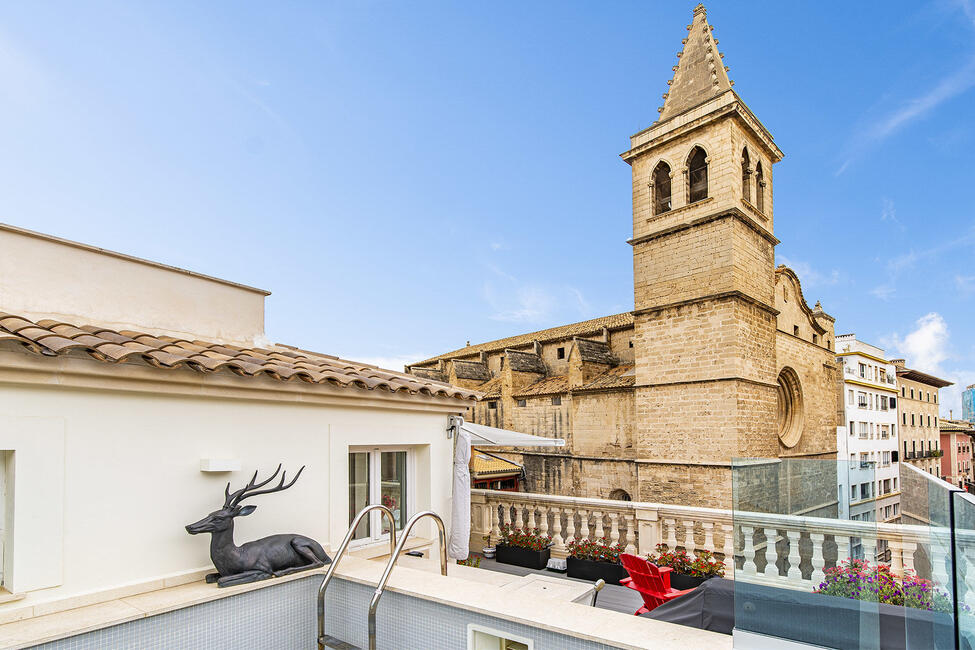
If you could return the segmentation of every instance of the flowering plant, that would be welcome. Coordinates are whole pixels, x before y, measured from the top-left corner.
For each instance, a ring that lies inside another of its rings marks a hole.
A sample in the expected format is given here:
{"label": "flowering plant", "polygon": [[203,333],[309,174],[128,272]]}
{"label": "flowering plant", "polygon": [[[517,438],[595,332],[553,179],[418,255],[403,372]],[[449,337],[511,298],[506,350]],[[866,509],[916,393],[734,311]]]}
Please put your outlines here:
{"label": "flowering plant", "polygon": [[471,566],[476,568],[480,566],[480,561],[481,559],[479,555],[470,554],[467,559],[462,560],[458,560],[455,562],[459,565]]}
{"label": "flowering plant", "polygon": [[597,540],[593,540],[576,538],[568,544],[568,556],[579,559],[619,564],[619,557],[620,553],[624,552],[624,548],[622,544],[618,543],[610,545],[604,537]]}
{"label": "flowering plant", "polygon": [[937,588],[929,581],[920,578],[910,570],[905,570],[903,577],[893,574],[889,565],[878,563],[872,566],[866,559],[849,559],[834,567],[825,570],[825,578],[813,592],[871,602],[876,602],[942,612],[953,613],[953,605],[949,594]]}
{"label": "flowering plant", "polygon": [[716,559],[710,551],[700,550],[694,558],[683,550],[668,550],[666,544],[657,544],[656,553],[647,555],[647,560],[657,566],[671,567],[675,573],[686,575],[699,578],[723,577],[725,573],[725,566],[723,562]]}
{"label": "flowering plant", "polygon": [[501,544],[509,546],[526,548],[537,551],[543,550],[547,548],[551,545],[552,536],[540,535],[537,528],[531,530],[518,528],[511,528],[508,523],[501,525]]}
{"label": "flowering plant", "polygon": [[381,499],[384,506],[391,509],[395,509],[397,506],[397,501],[392,495],[388,494],[383,494]]}

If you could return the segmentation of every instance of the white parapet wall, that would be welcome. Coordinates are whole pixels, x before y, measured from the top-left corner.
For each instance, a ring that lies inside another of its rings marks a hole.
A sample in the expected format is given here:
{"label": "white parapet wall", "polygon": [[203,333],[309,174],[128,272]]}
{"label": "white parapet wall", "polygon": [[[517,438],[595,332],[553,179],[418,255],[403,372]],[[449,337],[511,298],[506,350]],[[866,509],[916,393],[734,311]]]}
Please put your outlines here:
{"label": "white parapet wall", "polygon": [[146,260],[6,225],[0,223],[0,304],[2,311],[35,320],[50,318],[76,324],[93,324],[118,330],[129,329],[184,338],[252,345],[264,341],[264,299],[270,292]]}

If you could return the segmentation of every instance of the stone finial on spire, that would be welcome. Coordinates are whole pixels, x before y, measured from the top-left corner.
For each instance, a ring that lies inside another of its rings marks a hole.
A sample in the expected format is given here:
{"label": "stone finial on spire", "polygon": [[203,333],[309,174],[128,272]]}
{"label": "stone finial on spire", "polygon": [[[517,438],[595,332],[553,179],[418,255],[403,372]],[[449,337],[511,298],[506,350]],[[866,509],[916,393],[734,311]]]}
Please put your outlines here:
{"label": "stone finial on spire", "polygon": [[722,62],[723,55],[717,49],[718,42],[711,34],[713,28],[708,24],[704,4],[699,4],[694,8],[692,24],[689,26],[687,38],[683,40],[683,48],[678,57],[678,63],[674,68],[675,72],[668,95],[660,113],[660,122],[675,115],[700,104],[730,89],[732,85],[728,77],[726,68]]}

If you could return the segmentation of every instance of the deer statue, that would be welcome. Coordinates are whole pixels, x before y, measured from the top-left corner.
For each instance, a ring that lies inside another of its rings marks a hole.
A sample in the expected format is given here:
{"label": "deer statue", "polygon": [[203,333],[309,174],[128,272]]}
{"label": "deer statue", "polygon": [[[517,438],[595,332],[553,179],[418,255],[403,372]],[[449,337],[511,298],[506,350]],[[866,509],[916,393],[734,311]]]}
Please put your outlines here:
{"label": "deer statue", "polygon": [[314,540],[304,536],[292,534],[281,534],[269,536],[237,546],[233,540],[234,517],[250,515],[257,507],[253,505],[240,506],[240,501],[254,496],[283,491],[293,486],[303,471],[304,465],[289,483],[285,484],[286,472],[281,473],[280,482],[272,488],[260,489],[275,479],[281,469],[281,464],[267,480],[257,483],[257,470],[245,487],[231,493],[229,481],[225,490],[225,501],[222,508],[211,513],[199,521],[185,527],[188,534],[211,533],[210,555],[217,572],[206,575],[207,583],[216,582],[219,588],[256,581],[320,567],[331,562],[321,545]]}

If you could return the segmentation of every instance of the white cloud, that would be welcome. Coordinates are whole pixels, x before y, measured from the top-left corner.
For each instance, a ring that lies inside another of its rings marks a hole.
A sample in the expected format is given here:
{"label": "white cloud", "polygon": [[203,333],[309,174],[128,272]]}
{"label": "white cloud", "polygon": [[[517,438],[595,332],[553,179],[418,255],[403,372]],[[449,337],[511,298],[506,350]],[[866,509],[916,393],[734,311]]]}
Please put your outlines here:
{"label": "white cloud", "polygon": [[[833,175],[838,176],[844,173],[855,159],[870,147],[883,141],[912,122],[923,117],[944,103],[964,93],[975,86],[975,55],[971,55],[961,66],[956,64],[952,66],[953,72],[937,81],[925,91],[893,108],[888,108],[886,114],[876,119],[871,119],[871,126],[854,137],[841,164]],[[960,0],[956,3],[975,28],[975,11],[971,0]]]}
{"label": "white cloud", "polygon": [[888,222],[896,225],[901,230],[905,229],[897,217],[895,205],[893,201],[885,197],[882,201],[882,209],[880,218],[882,222]]}
{"label": "white cloud", "polygon": [[520,286],[512,291],[501,293],[497,292],[493,285],[486,283],[484,289],[484,297],[491,306],[495,313],[489,316],[492,320],[508,322],[531,323],[539,323],[545,321],[551,314],[556,304],[554,296],[542,287],[531,285]]}
{"label": "white cloud", "polygon": [[956,418],[961,416],[961,393],[967,385],[975,383],[975,371],[945,365],[952,360],[952,348],[950,340],[950,331],[944,318],[936,312],[931,312],[916,321],[915,328],[902,338],[896,333],[882,339],[881,343],[888,348],[888,358],[903,356],[906,360],[908,367],[940,377],[954,384],[940,390],[940,413],[946,418],[951,410]]}
{"label": "white cloud", "polygon": [[580,290],[574,287],[568,287],[568,291],[575,297],[580,314],[586,317],[590,316],[592,313],[591,306]]}
{"label": "white cloud", "polygon": [[879,300],[888,301],[896,292],[895,287],[889,284],[882,284],[884,285],[879,285],[870,290],[870,294],[879,299]]}
{"label": "white cloud", "polygon": [[935,374],[942,372],[941,364],[949,358],[949,333],[947,324],[942,316],[934,311],[917,320],[915,329],[902,338],[895,334],[892,338],[892,344],[908,361],[910,365],[920,371]]}
{"label": "white cloud", "polygon": [[812,288],[818,286],[829,286],[838,284],[842,279],[842,275],[839,270],[833,269],[825,273],[819,272],[807,263],[780,255],[778,259],[779,264],[784,264],[792,269],[797,273],[804,288]]}
{"label": "white cloud", "polygon": [[969,276],[955,275],[955,285],[960,294],[967,297],[975,293],[975,276]]}
{"label": "white cloud", "polygon": [[[900,275],[905,271],[913,268],[920,262],[940,257],[950,251],[975,244],[975,227],[963,235],[949,240],[943,244],[918,251],[912,249],[905,253],[889,258],[886,265],[887,275],[887,280],[869,292],[880,300],[888,300],[896,293],[896,285]],[[962,276],[957,276],[962,278],[961,282],[967,279]],[[956,283],[960,285],[960,281],[956,277]]]}

